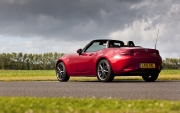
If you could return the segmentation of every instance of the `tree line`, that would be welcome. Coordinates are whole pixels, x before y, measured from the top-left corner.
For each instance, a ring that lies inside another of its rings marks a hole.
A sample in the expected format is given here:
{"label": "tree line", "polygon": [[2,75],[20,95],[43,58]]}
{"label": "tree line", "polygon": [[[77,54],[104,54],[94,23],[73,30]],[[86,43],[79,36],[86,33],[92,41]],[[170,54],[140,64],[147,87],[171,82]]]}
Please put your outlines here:
{"label": "tree line", "polygon": [[177,58],[165,58],[167,59],[163,60],[162,67],[163,65],[163,69],[180,69],[180,57],[179,59]]}
{"label": "tree line", "polygon": [[64,55],[64,53],[60,53],[54,52],[56,53],[49,52],[51,53],[37,54],[28,54],[18,53],[12,52],[14,53],[0,53],[0,69],[11,70],[50,70],[54,69],[54,67],[56,60],[60,57]]}
{"label": "tree line", "polygon": [[[18,53],[12,52],[14,53],[0,53],[0,69],[11,70],[50,70],[54,69],[54,67],[56,60],[60,57],[64,55],[64,53],[60,53],[54,52],[56,53],[49,52],[51,53],[37,54],[28,54]],[[164,59],[162,65],[164,70],[165,69],[180,69],[180,59],[174,58],[168,58]]]}

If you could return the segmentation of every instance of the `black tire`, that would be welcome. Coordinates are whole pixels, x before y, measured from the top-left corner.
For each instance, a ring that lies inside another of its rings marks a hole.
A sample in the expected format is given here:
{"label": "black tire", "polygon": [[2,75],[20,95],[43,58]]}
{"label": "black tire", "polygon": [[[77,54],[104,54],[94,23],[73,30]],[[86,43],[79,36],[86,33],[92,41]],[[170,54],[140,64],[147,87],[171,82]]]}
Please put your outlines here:
{"label": "black tire", "polygon": [[156,73],[156,74],[142,75],[142,78],[145,80],[143,81],[149,82],[153,82],[158,78],[159,74],[160,73]]}
{"label": "black tire", "polygon": [[104,59],[102,60],[98,63],[97,70],[97,77],[99,81],[104,82],[110,82],[114,80],[114,75],[111,67],[108,61]]}
{"label": "black tire", "polygon": [[56,67],[56,76],[58,80],[58,81],[63,82],[67,82],[68,81],[70,77],[67,75],[66,68],[63,62],[59,62]]}

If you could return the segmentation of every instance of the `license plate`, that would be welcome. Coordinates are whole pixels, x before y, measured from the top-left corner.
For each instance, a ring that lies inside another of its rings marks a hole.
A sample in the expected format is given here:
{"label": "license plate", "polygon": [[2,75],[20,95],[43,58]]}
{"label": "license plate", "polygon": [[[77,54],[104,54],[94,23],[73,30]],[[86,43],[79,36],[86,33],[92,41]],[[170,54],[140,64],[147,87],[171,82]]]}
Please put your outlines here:
{"label": "license plate", "polygon": [[155,68],[155,63],[140,63],[140,68]]}

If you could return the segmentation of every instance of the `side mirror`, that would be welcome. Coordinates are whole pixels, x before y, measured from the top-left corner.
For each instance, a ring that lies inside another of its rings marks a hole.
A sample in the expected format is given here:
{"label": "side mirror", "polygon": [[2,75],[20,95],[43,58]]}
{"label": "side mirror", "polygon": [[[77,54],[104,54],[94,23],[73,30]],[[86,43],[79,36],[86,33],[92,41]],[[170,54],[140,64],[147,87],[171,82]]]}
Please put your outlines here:
{"label": "side mirror", "polygon": [[77,52],[80,56],[82,53],[82,49],[78,49]]}

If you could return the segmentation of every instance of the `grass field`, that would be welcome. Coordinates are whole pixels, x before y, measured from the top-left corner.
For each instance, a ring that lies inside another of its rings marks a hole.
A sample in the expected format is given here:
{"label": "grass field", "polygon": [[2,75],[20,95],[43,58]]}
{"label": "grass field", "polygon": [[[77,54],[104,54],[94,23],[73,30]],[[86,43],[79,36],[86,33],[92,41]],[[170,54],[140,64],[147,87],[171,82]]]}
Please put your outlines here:
{"label": "grass field", "polygon": [[[53,70],[0,70],[0,81],[53,81],[57,80],[55,75],[55,71]],[[162,70],[158,79],[159,80],[180,80],[180,70]],[[95,77],[72,77],[71,76],[70,81],[88,81],[97,80],[97,78]],[[138,76],[134,77],[135,76],[130,76],[126,77],[123,76],[119,77],[115,77],[115,80],[119,81],[128,80],[142,80],[142,78]]]}
{"label": "grass field", "polygon": [[179,113],[180,111],[180,101],[175,101],[155,100],[128,100],[112,99],[108,99],[88,98],[45,98],[25,97],[0,97],[0,113]]}
{"label": "grass field", "polygon": [[[53,70],[0,70],[0,81],[44,81],[44,80],[48,81],[52,81],[57,80],[55,75],[55,71]],[[159,80],[180,80],[180,70],[162,70],[158,79]],[[97,80],[96,77],[71,77],[70,81],[86,81]],[[122,76],[120,77],[115,77],[115,80],[142,80],[142,78],[138,76],[137,77],[133,76],[125,76],[127,77]]]}

